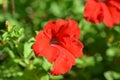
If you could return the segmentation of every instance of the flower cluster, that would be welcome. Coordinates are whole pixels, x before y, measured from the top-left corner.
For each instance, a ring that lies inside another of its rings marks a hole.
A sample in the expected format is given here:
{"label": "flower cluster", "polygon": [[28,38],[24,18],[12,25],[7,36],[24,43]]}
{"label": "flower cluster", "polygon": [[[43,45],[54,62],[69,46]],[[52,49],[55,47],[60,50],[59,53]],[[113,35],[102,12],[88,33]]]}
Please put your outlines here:
{"label": "flower cluster", "polygon": [[[75,59],[83,56],[83,47],[84,47],[82,43],[81,43],[79,39],[80,35],[80,30],[76,21],[71,19],[68,19],[67,21],[60,19],[56,20],[58,21],[50,21],[45,25],[44,30],[39,32],[36,36],[36,40],[32,47],[36,56],[41,56],[45,57],[48,61],[53,63],[52,69],[51,69],[50,73],[53,75],[58,75],[63,74],[69,71],[73,65],[77,64],[76,63]],[[112,28],[114,25],[119,24],[120,16],[120,0],[87,0],[84,11],[84,16],[86,20],[96,24],[103,22],[104,22],[107,27]]]}

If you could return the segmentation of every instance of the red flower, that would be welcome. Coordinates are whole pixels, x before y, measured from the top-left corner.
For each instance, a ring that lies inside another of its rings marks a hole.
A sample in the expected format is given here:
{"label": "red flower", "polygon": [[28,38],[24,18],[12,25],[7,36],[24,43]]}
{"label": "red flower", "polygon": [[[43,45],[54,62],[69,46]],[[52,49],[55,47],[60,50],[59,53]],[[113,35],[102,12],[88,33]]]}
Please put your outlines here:
{"label": "red flower", "polygon": [[54,63],[52,68],[51,73],[52,75],[56,75],[63,74],[69,71],[73,65],[75,65],[76,61],[75,63],[75,58],[82,57],[83,53],[82,52],[83,48],[83,44],[78,40],[80,35],[80,30],[77,24],[74,20],[68,19],[68,21],[65,21],[61,19],[60,19],[56,21],[51,21],[46,24],[44,30],[45,31],[41,31],[37,34],[35,44],[34,42],[32,49],[33,47],[34,52],[37,57],[40,56],[44,56],[42,57],[48,58],[46,59],[50,62],[53,62]]}
{"label": "red flower", "polygon": [[112,28],[115,24],[119,24],[120,14],[120,0],[87,0],[84,12],[84,16],[88,22],[89,21],[95,23],[99,23],[103,21],[105,24],[106,25],[110,28]]}

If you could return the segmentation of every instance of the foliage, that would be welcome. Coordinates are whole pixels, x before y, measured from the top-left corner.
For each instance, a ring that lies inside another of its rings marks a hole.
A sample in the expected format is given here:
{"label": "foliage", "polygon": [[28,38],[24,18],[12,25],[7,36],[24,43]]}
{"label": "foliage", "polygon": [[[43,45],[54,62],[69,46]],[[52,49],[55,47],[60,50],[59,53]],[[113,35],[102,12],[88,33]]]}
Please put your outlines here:
{"label": "foliage", "polygon": [[[120,78],[120,29],[120,25],[117,25],[110,29],[106,27],[103,23],[98,25],[93,24],[85,21],[83,15],[85,0],[0,0],[0,6],[3,7],[0,11],[0,80],[74,80],[119,80]],[[63,75],[57,76],[53,76],[49,74],[49,69],[51,68],[51,64],[47,62],[47,60],[42,57],[36,58],[31,48],[34,41],[34,37],[36,33],[40,30],[42,30],[46,22],[47,22],[52,19],[57,20],[55,19],[60,19],[58,18],[68,19],[66,18],[71,18],[77,21],[80,27],[81,31],[81,35],[80,39],[84,44],[84,55],[83,57],[76,60],[76,64],[71,70],[71,71]],[[14,5],[12,1],[16,1],[14,3]]]}

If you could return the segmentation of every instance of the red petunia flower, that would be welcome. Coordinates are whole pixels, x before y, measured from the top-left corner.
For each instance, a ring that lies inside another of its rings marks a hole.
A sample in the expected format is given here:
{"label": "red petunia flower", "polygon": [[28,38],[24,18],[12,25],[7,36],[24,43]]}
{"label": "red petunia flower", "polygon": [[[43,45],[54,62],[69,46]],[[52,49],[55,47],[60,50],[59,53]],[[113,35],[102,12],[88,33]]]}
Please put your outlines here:
{"label": "red petunia flower", "polygon": [[51,72],[52,75],[56,75],[63,74],[69,71],[73,65],[75,65],[76,61],[75,63],[75,58],[82,57],[83,53],[82,52],[83,48],[83,44],[78,40],[80,35],[80,30],[77,24],[74,20],[68,19],[68,21],[65,21],[61,19],[60,19],[56,21],[51,21],[46,24],[44,30],[45,31],[41,31],[37,34],[35,43],[34,43],[32,47],[36,56],[39,57],[37,56],[42,56],[46,58],[49,62],[53,62],[53,66]]}
{"label": "red petunia flower", "polygon": [[103,21],[107,27],[108,26],[110,28],[112,28],[115,24],[119,24],[120,16],[120,0],[87,0],[85,7],[84,14],[84,16],[86,20],[97,24]]}

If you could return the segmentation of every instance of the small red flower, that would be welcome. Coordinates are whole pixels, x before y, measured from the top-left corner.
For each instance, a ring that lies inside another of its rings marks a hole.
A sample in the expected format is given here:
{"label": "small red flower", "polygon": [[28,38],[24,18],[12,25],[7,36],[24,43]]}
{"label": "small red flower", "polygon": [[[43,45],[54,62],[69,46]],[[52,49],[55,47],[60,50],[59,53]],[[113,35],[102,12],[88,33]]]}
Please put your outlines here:
{"label": "small red flower", "polygon": [[115,24],[119,24],[120,16],[120,0],[87,0],[85,7],[84,14],[84,16],[86,20],[97,24],[98,23],[102,22],[102,20],[105,24],[106,25],[110,28],[112,28]]}
{"label": "small red flower", "polygon": [[68,21],[65,21],[61,19],[60,19],[56,21],[51,21],[46,24],[44,30],[45,31],[41,31],[37,34],[35,44],[34,42],[32,49],[33,47],[34,52],[37,57],[40,56],[44,56],[42,57],[48,58],[46,59],[50,62],[53,62],[54,63],[52,68],[51,73],[52,75],[56,75],[63,74],[69,71],[73,65],[75,65],[76,61],[75,63],[75,58],[82,57],[83,53],[82,52],[83,48],[83,44],[78,40],[80,35],[80,30],[77,24],[74,20],[68,19]]}

